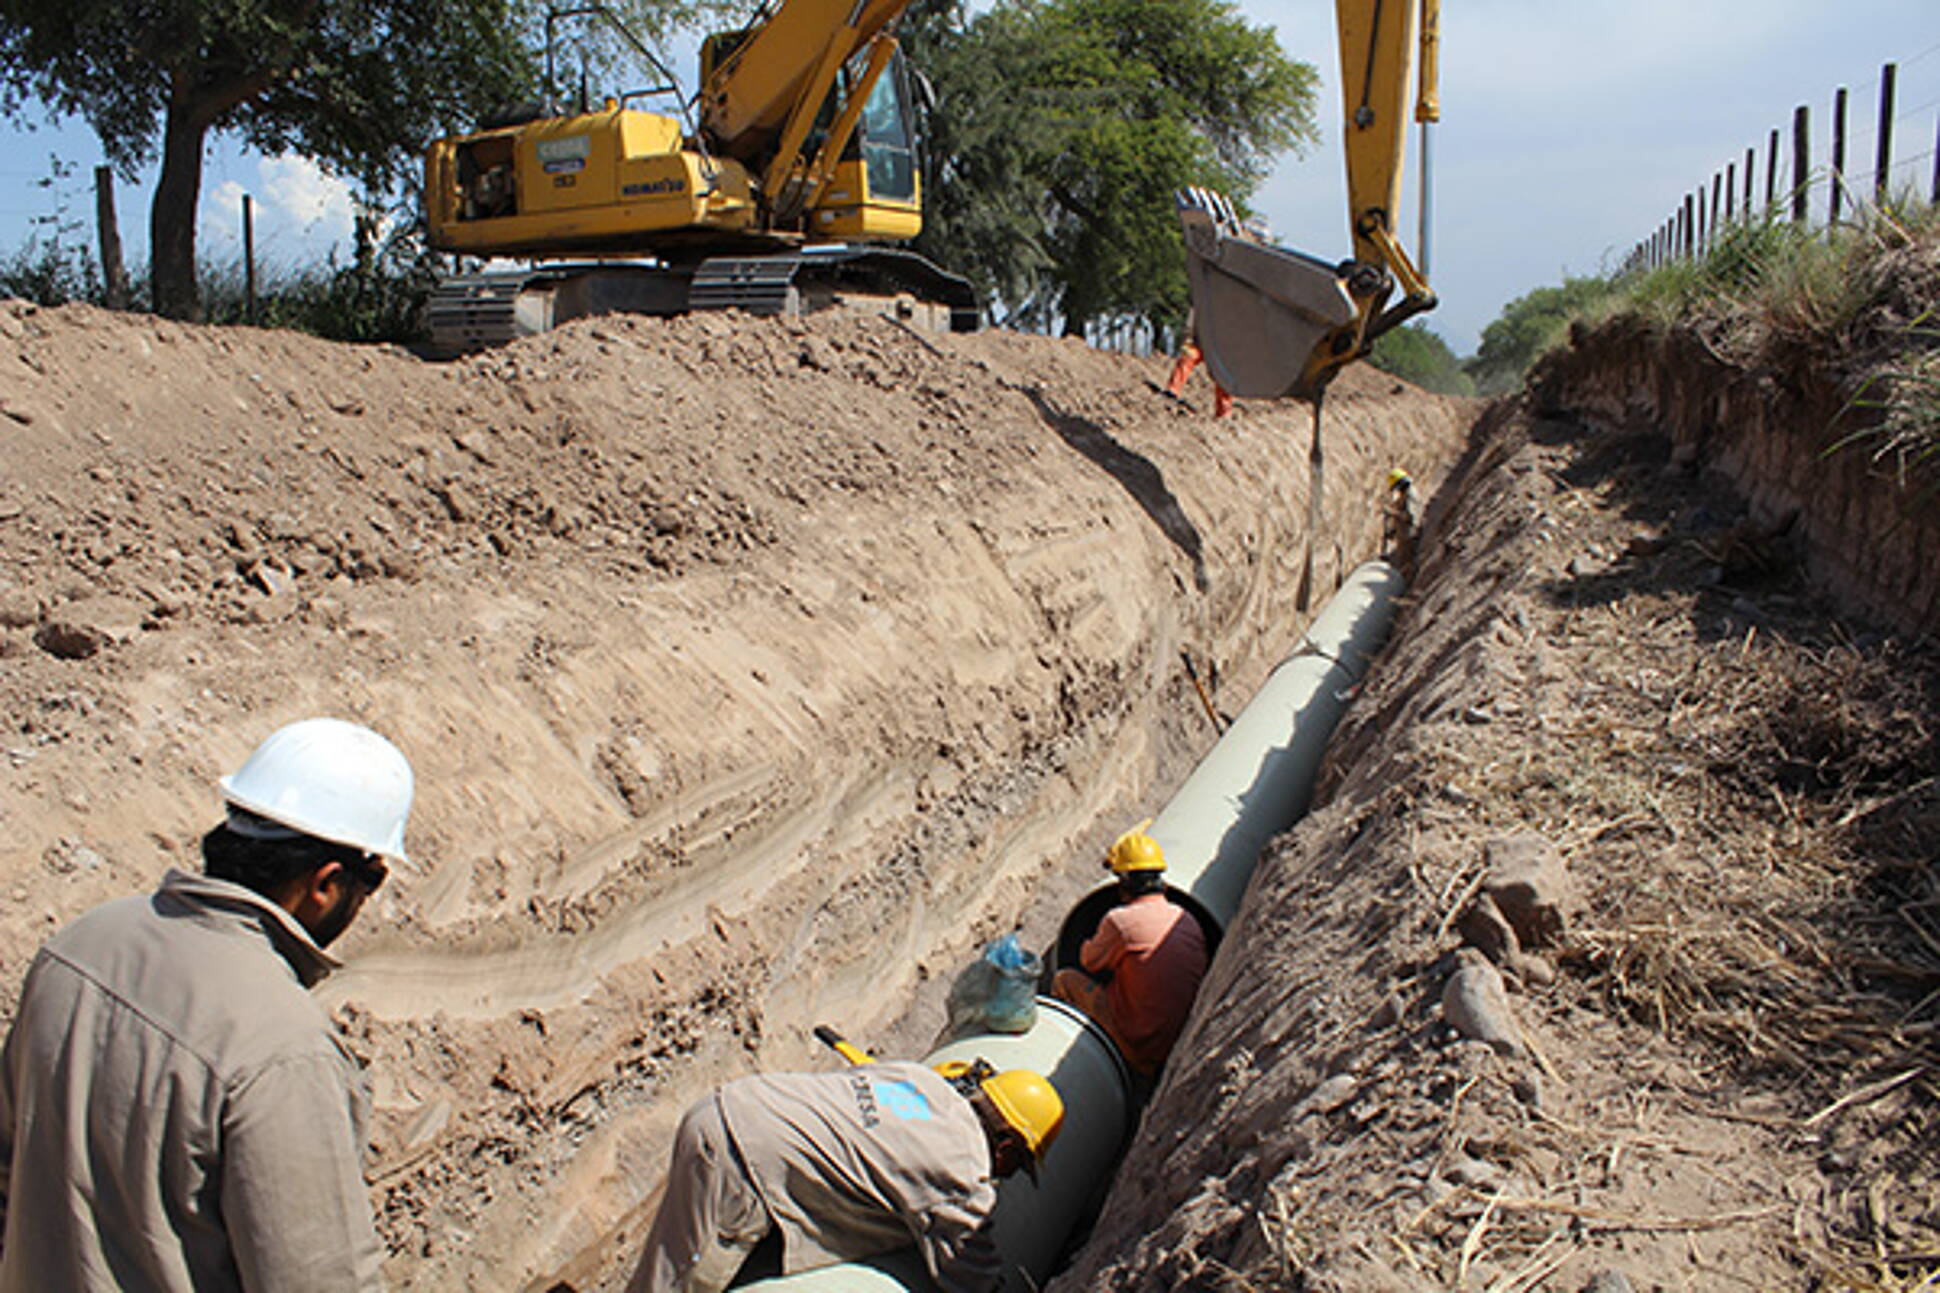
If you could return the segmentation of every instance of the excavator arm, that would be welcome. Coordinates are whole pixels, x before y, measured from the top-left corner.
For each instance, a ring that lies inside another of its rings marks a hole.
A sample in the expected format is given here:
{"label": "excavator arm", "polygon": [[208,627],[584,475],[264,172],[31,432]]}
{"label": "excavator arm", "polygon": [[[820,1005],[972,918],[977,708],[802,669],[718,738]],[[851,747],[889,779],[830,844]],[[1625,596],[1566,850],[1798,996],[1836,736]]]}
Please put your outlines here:
{"label": "excavator arm", "polygon": [[1439,121],[1438,84],[1439,0],[1337,0],[1352,259],[1337,264],[1275,245],[1243,222],[1227,198],[1200,188],[1179,195],[1197,340],[1215,380],[1233,396],[1317,398],[1342,367],[1368,352],[1377,337],[1436,304],[1434,293],[1399,241],[1395,226],[1405,148],[1405,103],[1412,69],[1416,71],[1416,121]]}
{"label": "excavator arm", "polygon": [[[787,222],[813,203],[852,134],[865,102],[894,55],[896,42],[890,32],[912,0],[784,0],[778,9],[719,59],[707,58],[701,97],[702,128],[722,151],[760,170],[761,184],[776,222]],[[804,157],[804,146],[837,81],[838,71],[859,53],[865,53],[860,74],[849,86],[814,157]]]}

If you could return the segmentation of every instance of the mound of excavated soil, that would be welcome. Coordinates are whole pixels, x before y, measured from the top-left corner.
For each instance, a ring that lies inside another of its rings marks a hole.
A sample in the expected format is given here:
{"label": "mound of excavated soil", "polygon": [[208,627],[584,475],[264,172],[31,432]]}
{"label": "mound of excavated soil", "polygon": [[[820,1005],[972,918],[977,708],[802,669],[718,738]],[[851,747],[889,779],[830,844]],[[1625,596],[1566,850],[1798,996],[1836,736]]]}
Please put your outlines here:
{"label": "mound of excavated soil", "polygon": [[[1186,651],[1233,711],[1294,640],[1306,483],[1304,408],[1250,405],[1222,422],[1156,392],[1164,365],[1034,337],[922,337],[881,318],[597,320],[460,363],[429,365],[401,351],[6,302],[0,326],[0,1011],[10,1011],[26,961],[52,928],[103,899],[148,889],[219,816],[213,782],[277,724],[318,712],[367,721],[402,744],[420,776],[409,869],[366,910],[325,993],[372,1064],[379,1105],[370,1171],[393,1283],[424,1288],[512,1287],[564,1277],[597,1288],[626,1261],[680,1109],[725,1074],[813,1063],[813,1023],[913,1055],[941,1020],[934,990],[983,938],[1019,924],[1043,942],[1109,836],[1152,808],[1212,737],[1180,662]],[[1319,548],[1320,591],[1377,544],[1382,475],[1399,461],[1429,487],[1455,456],[1473,409],[1357,372],[1330,398],[1329,531]]]}

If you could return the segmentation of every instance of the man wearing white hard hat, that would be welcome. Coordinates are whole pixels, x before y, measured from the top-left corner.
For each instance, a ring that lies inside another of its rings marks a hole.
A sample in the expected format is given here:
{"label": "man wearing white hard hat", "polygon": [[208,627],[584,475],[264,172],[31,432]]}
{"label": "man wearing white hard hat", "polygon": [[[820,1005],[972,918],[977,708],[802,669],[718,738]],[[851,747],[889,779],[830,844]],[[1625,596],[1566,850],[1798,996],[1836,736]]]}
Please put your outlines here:
{"label": "man wearing white hard hat", "polygon": [[56,934],[32,963],[0,1063],[0,1293],[18,1290],[352,1290],[378,1287],[380,1258],[360,1162],[370,1099],[363,1073],[308,990],[338,964],[322,950],[344,930],[402,852],[414,778],[405,756],[380,734],[350,723],[320,717],[288,725],[269,736],[221,786],[228,817],[202,839],[206,875],[169,870],[155,894],[107,903]]}

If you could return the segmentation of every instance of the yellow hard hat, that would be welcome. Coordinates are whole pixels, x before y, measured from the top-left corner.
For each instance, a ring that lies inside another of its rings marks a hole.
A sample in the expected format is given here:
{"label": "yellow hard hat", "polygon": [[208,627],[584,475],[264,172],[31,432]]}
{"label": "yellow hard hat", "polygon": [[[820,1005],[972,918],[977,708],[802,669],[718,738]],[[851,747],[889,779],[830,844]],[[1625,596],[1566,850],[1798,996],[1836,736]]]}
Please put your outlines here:
{"label": "yellow hard hat", "polygon": [[1387,476],[1387,488],[1392,489],[1406,485],[1411,485],[1412,481],[1409,473],[1398,467],[1391,469]]}
{"label": "yellow hard hat", "polygon": [[1015,1069],[1002,1072],[984,1080],[981,1088],[1006,1123],[1023,1137],[1034,1163],[1040,1163],[1061,1130],[1064,1114],[1064,1103],[1055,1088],[1045,1077],[1031,1070]]}
{"label": "yellow hard hat", "polygon": [[1107,866],[1114,873],[1120,875],[1137,872],[1158,872],[1166,869],[1166,862],[1160,844],[1144,831],[1152,824],[1149,818],[1116,839],[1107,854]]}

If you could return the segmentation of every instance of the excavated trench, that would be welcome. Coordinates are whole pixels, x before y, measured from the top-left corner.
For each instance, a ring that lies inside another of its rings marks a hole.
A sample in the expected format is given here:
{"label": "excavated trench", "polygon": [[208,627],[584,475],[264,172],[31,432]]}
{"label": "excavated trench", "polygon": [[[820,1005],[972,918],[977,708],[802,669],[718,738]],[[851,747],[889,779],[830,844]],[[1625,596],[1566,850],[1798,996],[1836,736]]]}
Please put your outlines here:
{"label": "excavated trench", "polygon": [[[1160,805],[1214,737],[1180,657],[1236,712],[1298,637],[1305,410],[1252,404],[1220,422],[1158,393],[1159,364],[1016,335],[920,338],[883,319],[594,321],[452,365],[277,334],[0,303],[0,716],[0,1012],[47,932],[101,900],[150,888],[214,819],[213,781],[275,725],[314,712],[357,718],[393,736],[418,768],[410,868],[365,911],[326,994],[377,1087],[370,1172],[391,1284],[409,1288],[612,1288],[625,1277],[681,1109],[725,1076],[827,1062],[808,1031],[824,1021],[888,1055],[927,1051],[949,977],[985,939],[1012,927],[1047,945],[1111,836]],[[1763,375],[1695,371],[1659,348],[1604,365],[1586,344],[1554,370],[1538,401],[1490,414],[1356,370],[1330,395],[1329,531],[1316,552],[1323,591],[1378,543],[1381,478],[1398,462],[1433,496],[1421,569],[1390,650],[1350,711],[1315,814],[1269,849],[1095,1232],[1061,1288],[1581,1286],[1602,1268],[1671,1287],[1746,1277],[1767,1287],[1881,1274],[1854,1261],[1931,1238],[1932,1097],[1891,1063],[1930,1054],[1930,946],[1933,744],[1918,735],[1940,692],[1930,655],[1841,605],[1932,613],[1922,569],[1829,538],[1877,513],[1893,542],[1932,511],[1814,507],[1823,448],[1773,441],[1802,419],[1744,412]],[[1511,976],[1527,1052],[1506,1056],[1446,1031],[1439,996],[1491,845],[1533,833],[1548,841],[1583,890],[1569,938]],[[1785,1068],[1797,1052],[1836,1055],[1836,1074]]]}
{"label": "excavated trench", "polygon": [[[1054,1290],[1763,1287],[1901,1287],[1933,1278],[1940,1092],[1921,1078],[1935,1062],[1940,747],[1931,724],[1940,696],[1931,596],[1931,481],[1838,443],[1851,391],[1823,371],[1734,368],[1691,337],[1618,323],[1549,361],[1528,397],[1494,406],[1429,506],[1420,567],[1389,646],[1338,732],[1313,812],[1270,848],[1089,1239]],[[1497,1031],[1481,1030],[1457,980],[1493,979]]]}
{"label": "excavated trench", "polygon": [[[1237,709],[1297,637],[1305,471],[1299,411],[1254,406],[1220,422],[1157,391],[1162,365],[1036,337],[919,337],[882,318],[599,320],[452,365],[287,336],[7,304],[0,312],[9,474],[0,484],[0,698],[11,729],[0,799],[4,1002],[45,933],[100,900],[150,887],[164,864],[189,864],[213,813],[212,783],[277,723],[319,711],[366,721],[398,740],[418,769],[410,870],[365,911],[325,992],[377,1086],[370,1175],[392,1283],[406,1287],[606,1287],[622,1277],[681,1109],[722,1077],[824,1062],[808,1030],[825,1021],[888,1054],[922,1054],[940,1021],[944,984],[984,939],[1018,925],[1039,946],[1086,887],[1102,844],[1161,800],[1213,737],[1181,659],[1189,655],[1222,708]],[[1323,590],[1378,543],[1381,478],[1398,461],[1428,482],[1455,455],[1473,409],[1358,373],[1335,392]]]}

